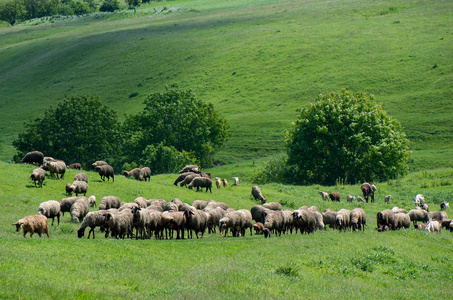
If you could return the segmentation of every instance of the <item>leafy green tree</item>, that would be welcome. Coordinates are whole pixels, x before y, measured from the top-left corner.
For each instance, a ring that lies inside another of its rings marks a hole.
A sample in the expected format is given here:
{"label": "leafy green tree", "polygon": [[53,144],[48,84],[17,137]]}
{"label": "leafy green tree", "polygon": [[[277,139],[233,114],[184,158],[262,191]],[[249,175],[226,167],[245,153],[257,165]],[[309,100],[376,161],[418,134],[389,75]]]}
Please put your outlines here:
{"label": "leafy green tree", "polygon": [[180,152],[173,147],[172,146],[168,147],[163,144],[162,142],[157,145],[148,145],[144,151],[142,156],[141,165],[145,166],[149,166],[154,174],[177,173],[183,166],[191,164],[196,164],[196,161],[193,160],[188,153],[184,151]]}
{"label": "leafy green tree", "polygon": [[214,108],[212,104],[197,99],[191,91],[168,90],[163,93],[155,93],[147,97],[144,110],[135,115],[128,116],[125,122],[125,130],[128,141],[125,145],[125,153],[135,161],[139,159],[148,145],[157,145],[161,143],[168,147],[173,147],[180,152],[186,151],[203,166],[208,166],[212,164],[213,154],[220,149],[229,136],[227,122]]}
{"label": "leafy green tree", "polygon": [[296,182],[306,184],[316,183],[329,185],[333,185],[338,180],[350,183],[354,183],[362,181],[382,181],[402,175],[407,171],[407,165],[410,154],[408,147],[409,142],[399,123],[385,112],[382,107],[374,102],[374,96],[363,92],[355,93],[343,89],[340,93],[331,93],[319,96],[316,103],[310,103],[301,109],[297,120],[287,132],[286,137],[286,143],[288,159],[287,163],[294,175]]}
{"label": "leafy green tree", "polygon": [[49,156],[66,161],[67,163],[80,162],[86,166],[97,160],[117,156],[118,152],[121,147],[120,142],[120,126],[115,112],[102,104],[99,98],[85,97],[72,97],[61,100],[56,107],[51,107],[47,110],[42,118],[38,118],[25,124],[25,130],[19,134],[17,139],[13,142],[13,146],[18,150],[18,157],[22,157],[26,153],[33,150],[38,150]]}
{"label": "leafy green tree", "polygon": [[100,9],[98,9],[102,12],[113,12],[120,9],[120,4],[118,0],[105,0],[101,5]]}
{"label": "leafy green tree", "polygon": [[11,0],[0,3],[0,20],[5,21],[13,25],[18,21],[22,21],[25,17],[26,12],[24,4],[24,1],[20,0]]}
{"label": "leafy green tree", "polygon": [[126,0],[126,4],[127,3],[129,8],[131,9],[134,8],[142,3],[142,1],[140,0]]}

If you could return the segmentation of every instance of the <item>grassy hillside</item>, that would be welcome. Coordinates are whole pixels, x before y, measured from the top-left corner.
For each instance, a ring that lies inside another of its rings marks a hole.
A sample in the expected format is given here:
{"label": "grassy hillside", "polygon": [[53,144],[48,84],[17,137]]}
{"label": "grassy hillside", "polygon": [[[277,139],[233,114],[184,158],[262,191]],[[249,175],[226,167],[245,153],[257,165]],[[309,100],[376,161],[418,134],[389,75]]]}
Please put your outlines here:
{"label": "grassy hillside", "polygon": [[[452,169],[413,173],[403,180],[379,183],[375,204],[346,203],[344,199],[347,194],[358,195],[360,186],[323,187],[319,186],[300,187],[271,184],[260,186],[269,201],[283,202],[285,208],[293,209],[305,205],[317,205],[322,211],[326,208],[338,209],[361,206],[366,210],[368,226],[365,231],[340,233],[329,229],[309,235],[292,234],[268,239],[256,235],[234,238],[208,234],[201,240],[122,240],[106,239],[96,228],[96,239],[77,238],[78,224],[71,223],[67,213],[58,225],[50,226],[50,238],[44,237],[23,238],[11,224],[24,216],[36,213],[39,203],[51,199],[59,200],[64,197],[64,186],[77,172],[69,169],[64,180],[46,179],[43,188],[34,188],[28,178],[33,166],[13,165],[0,162],[0,179],[2,216],[0,220],[0,299],[24,298],[28,299],[57,298],[73,299],[88,298],[127,298],[142,299],[157,298],[174,299],[207,297],[211,299],[262,298],[343,298],[428,298],[447,299],[453,292],[451,281],[453,233],[444,230],[441,234],[430,234],[412,229],[381,233],[374,231],[377,211],[395,206],[412,209],[415,194],[423,193],[432,210],[437,210],[441,201],[453,202]],[[235,209],[250,208],[255,204],[250,195],[251,183],[242,181],[236,186],[213,190],[213,194],[193,191],[172,185],[177,174],[153,176],[150,182],[140,182],[117,175],[114,182],[100,182],[98,174],[87,171],[89,178],[89,195],[95,195],[98,200],[107,195],[115,195],[128,202],[138,197],[171,199],[177,197],[190,204],[196,199],[223,201]],[[340,203],[322,202],[319,190],[339,191],[343,199]],[[235,170],[229,166],[216,168],[212,175],[230,178]],[[392,194],[393,199],[390,205],[384,205],[384,194]]]}
{"label": "grassy hillside", "polygon": [[328,1],[309,0],[301,1],[241,0],[225,1],[209,0],[185,1],[159,2],[141,6],[136,13],[126,11],[110,14],[96,14],[65,19],[38,20],[0,29],[0,158],[9,162],[14,152],[11,142],[22,128],[24,121],[38,116],[65,95],[97,95],[121,116],[141,109],[145,95],[176,85],[184,89],[192,89],[202,99],[213,103],[218,111],[228,119],[233,135],[217,158],[227,163],[267,156],[283,150],[284,131],[295,118],[297,109],[320,93],[346,88],[357,91],[364,90],[374,94],[388,112],[402,123],[411,140],[414,153],[413,170],[453,166],[452,81],[453,61],[451,51],[453,44],[451,20],[453,10],[451,1]]}

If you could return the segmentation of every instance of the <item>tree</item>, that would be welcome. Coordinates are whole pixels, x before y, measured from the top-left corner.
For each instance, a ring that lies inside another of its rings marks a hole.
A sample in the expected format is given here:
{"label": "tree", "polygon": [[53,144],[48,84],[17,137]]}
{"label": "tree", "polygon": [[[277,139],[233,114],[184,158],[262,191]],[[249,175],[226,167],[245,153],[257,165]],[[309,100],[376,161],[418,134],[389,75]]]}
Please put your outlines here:
{"label": "tree", "polygon": [[168,147],[173,147],[180,152],[188,152],[191,157],[199,161],[202,167],[212,165],[213,154],[222,147],[229,135],[227,122],[221,115],[216,112],[212,104],[197,99],[191,91],[168,90],[163,93],[155,93],[147,97],[144,102],[145,106],[144,110],[135,115],[127,116],[125,123],[125,131],[128,137],[125,146],[125,152],[131,159],[138,160],[148,145],[157,145],[161,143]]}
{"label": "tree", "polygon": [[113,12],[120,9],[120,4],[118,0],[105,0],[102,4],[99,10],[102,12]]}
{"label": "tree", "polygon": [[172,173],[176,173],[180,170],[182,165],[183,166],[197,163],[191,159],[187,152],[183,151],[182,152],[178,151],[172,146],[168,147],[161,143],[157,145],[148,145],[144,151],[142,156],[141,165],[149,166],[154,174]]}
{"label": "tree", "polygon": [[355,183],[361,181],[382,181],[402,175],[407,171],[407,164],[410,154],[408,147],[408,140],[399,123],[385,112],[382,107],[374,102],[374,96],[363,93],[354,93],[343,89],[340,93],[331,93],[319,96],[316,103],[310,103],[301,109],[297,120],[286,133],[287,165],[292,171],[297,182],[305,184],[317,183],[321,184],[332,185],[338,180],[350,183]]}
{"label": "tree", "polygon": [[22,21],[25,17],[26,11],[24,4],[24,2],[20,0],[8,0],[0,4],[0,20],[5,21],[13,25],[18,21]]}
{"label": "tree", "polygon": [[120,146],[120,126],[115,112],[102,104],[99,98],[85,97],[72,97],[61,100],[56,107],[51,106],[45,113],[42,118],[38,118],[25,124],[25,130],[19,134],[17,139],[13,142],[13,146],[18,150],[18,157],[22,157],[26,153],[33,150],[38,150],[42,152],[47,156],[51,156],[57,159],[62,159],[68,163],[79,162],[86,166],[97,160],[117,156]]}

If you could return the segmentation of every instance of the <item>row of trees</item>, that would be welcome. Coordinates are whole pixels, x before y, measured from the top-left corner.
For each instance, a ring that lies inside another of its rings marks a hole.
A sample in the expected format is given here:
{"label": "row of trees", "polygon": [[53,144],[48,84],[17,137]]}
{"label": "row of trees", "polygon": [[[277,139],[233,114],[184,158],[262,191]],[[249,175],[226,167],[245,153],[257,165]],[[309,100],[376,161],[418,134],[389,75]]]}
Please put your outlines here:
{"label": "row of trees", "polygon": [[197,99],[191,91],[169,90],[163,93],[156,93],[146,97],[144,110],[136,114],[128,115],[121,125],[116,113],[101,103],[100,98],[86,97],[77,97],[65,98],[54,107],[50,107],[43,116],[25,124],[25,128],[13,143],[18,152],[15,158],[16,162],[26,153],[33,150],[38,150],[49,156],[64,160],[69,163],[76,162],[82,163],[85,167],[97,160],[106,160],[117,169],[139,166],[150,166],[155,174],[177,171],[184,164],[194,163],[205,167],[212,165],[214,153],[220,149],[229,136],[227,121],[216,112],[212,104]]}

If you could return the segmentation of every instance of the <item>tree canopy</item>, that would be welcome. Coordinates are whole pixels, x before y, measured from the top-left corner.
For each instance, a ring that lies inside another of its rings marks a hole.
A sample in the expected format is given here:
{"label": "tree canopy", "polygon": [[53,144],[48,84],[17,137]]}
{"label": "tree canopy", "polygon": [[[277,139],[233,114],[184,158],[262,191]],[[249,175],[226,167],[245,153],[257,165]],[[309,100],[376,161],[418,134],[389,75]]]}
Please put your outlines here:
{"label": "tree canopy", "polygon": [[38,150],[49,156],[66,161],[67,163],[78,162],[86,166],[97,160],[109,157],[116,156],[117,150],[121,148],[120,141],[120,126],[115,112],[102,104],[99,98],[85,97],[71,97],[66,98],[59,102],[57,106],[51,107],[47,110],[42,118],[38,118],[25,124],[25,130],[19,134],[17,139],[13,142],[13,146],[18,150],[18,157],[22,156],[26,153],[33,150]]}
{"label": "tree canopy", "polygon": [[350,183],[354,183],[362,181],[381,181],[396,177],[403,174],[407,171],[407,164],[410,154],[408,147],[409,142],[399,123],[388,115],[374,100],[374,96],[363,92],[355,93],[343,89],[340,93],[333,92],[318,96],[315,103],[310,103],[301,109],[297,120],[287,132],[286,137],[287,163],[297,183],[306,184],[319,183],[317,184],[333,185],[338,180]]}

